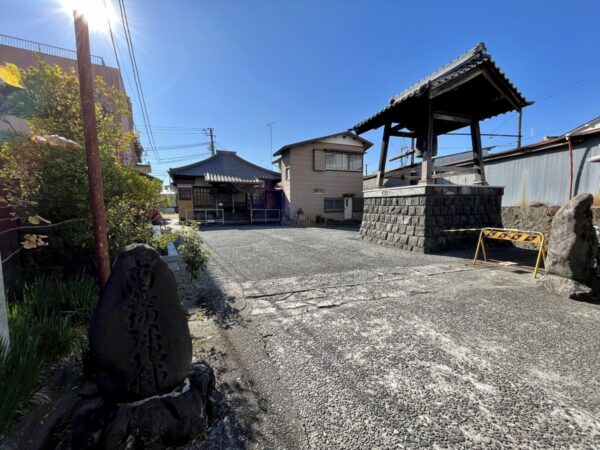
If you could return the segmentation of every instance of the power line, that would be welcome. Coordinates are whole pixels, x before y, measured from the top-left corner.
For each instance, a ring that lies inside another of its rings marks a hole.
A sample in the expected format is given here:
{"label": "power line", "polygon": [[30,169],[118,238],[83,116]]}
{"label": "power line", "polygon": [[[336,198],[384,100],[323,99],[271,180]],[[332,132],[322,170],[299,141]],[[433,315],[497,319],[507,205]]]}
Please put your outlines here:
{"label": "power line", "polygon": [[179,157],[167,158],[162,159],[160,163],[169,163],[183,161],[188,159],[192,159],[201,158],[207,156],[211,156],[211,153],[201,153],[199,154],[187,155]]}
{"label": "power line", "polygon": [[160,151],[165,150],[169,150],[184,149],[196,147],[201,147],[209,145],[210,144],[205,142],[203,143],[196,143],[188,144],[172,145],[166,146],[156,147],[156,150]]}
{"label": "power line", "polygon": [[133,46],[124,0],[118,0],[122,22],[126,42],[133,71],[134,79],[140,102],[146,128],[152,150],[158,161],[160,162],[160,157],[156,149],[156,144],[152,130],[144,94],[141,82],[141,78],[139,74],[139,70],[135,56],[135,52]]}
{"label": "power line", "polygon": [[157,129],[178,130],[198,131],[202,131],[206,128],[196,127],[175,126],[163,125],[153,125],[152,127],[153,129]]}
{"label": "power line", "polygon": [[600,74],[595,74],[597,75],[590,76],[570,84],[562,86],[562,87],[550,92],[549,94],[539,96],[534,99],[537,102],[545,100],[556,96],[561,95],[572,90],[577,89],[581,87],[596,83],[596,82],[600,81]]}
{"label": "power line", "polygon": [[[113,35],[112,25],[110,21],[110,14],[106,14],[109,31],[110,40],[111,42],[118,70],[121,77],[121,81],[123,82],[123,78],[122,75],[123,71],[120,63],[121,57]],[[131,89],[131,82],[126,71],[125,76]],[[108,10],[107,0],[104,0],[104,6],[105,10]],[[132,116],[132,121],[133,129],[136,129],[135,123]],[[138,99],[138,103],[140,103],[139,98]]]}

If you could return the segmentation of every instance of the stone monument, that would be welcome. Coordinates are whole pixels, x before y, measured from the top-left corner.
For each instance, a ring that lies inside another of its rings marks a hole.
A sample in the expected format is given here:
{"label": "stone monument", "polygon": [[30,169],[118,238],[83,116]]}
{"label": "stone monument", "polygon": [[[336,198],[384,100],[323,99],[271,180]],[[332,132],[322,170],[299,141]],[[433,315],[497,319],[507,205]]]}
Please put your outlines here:
{"label": "stone monument", "polygon": [[133,245],[126,248],[119,256],[113,268],[111,276],[103,290],[92,318],[89,333],[90,354],[98,388],[103,397],[118,402],[129,402],[169,392],[183,383],[189,371],[192,357],[192,345],[186,317],[178,299],[176,282],[173,274],[156,251],[145,245]]}
{"label": "stone monument", "polygon": [[57,448],[99,449],[132,448],[163,448],[184,445],[207,431],[211,409],[209,398],[214,388],[214,375],[209,366],[201,363],[192,365],[192,344],[186,316],[178,299],[176,282],[173,274],[157,252],[147,245],[135,244],[124,249],[116,260],[110,277],[100,296],[89,328],[90,364],[98,392],[83,399],[68,418],[58,426],[54,435],[63,436],[62,440],[53,443]]}

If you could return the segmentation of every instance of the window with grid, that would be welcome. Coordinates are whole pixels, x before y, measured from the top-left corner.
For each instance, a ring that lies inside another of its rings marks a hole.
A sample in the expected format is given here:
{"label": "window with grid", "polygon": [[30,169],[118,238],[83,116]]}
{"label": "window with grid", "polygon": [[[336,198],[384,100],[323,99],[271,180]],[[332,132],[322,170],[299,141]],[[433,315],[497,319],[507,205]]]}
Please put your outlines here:
{"label": "window with grid", "polygon": [[362,162],[363,158],[361,154],[355,154],[339,152],[326,152],[325,159],[325,166],[326,170],[349,171],[353,171],[362,172]]}
{"label": "window with grid", "polygon": [[256,190],[252,192],[252,205],[256,207],[260,207],[258,206],[264,207],[265,203],[265,191],[263,190]]}
{"label": "window with grid", "polygon": [[341,198],[325,198],[324,201],[324,211],[326,212],[330,212],[343,211],[344,209],[344,202],[343,198],[339,197]]}
{"label": "window with grid", "polygon": [[179,200],[191,200],[192,198],[192,189],[190,188],[180,188],[178,191]]}
{"label": "window with grid", "polygon": [[212,194],[210,192],[210,188],[197,188],[199,187],[193,189],[193,204],[195,208],[214,208],[214,202]]}

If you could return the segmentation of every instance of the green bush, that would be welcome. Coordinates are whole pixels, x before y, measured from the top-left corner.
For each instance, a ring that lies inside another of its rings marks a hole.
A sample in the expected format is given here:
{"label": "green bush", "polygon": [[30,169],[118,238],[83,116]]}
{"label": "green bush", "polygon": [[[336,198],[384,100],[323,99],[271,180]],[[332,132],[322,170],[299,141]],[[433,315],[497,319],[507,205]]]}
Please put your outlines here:
{"label": "green bush", "polygon": [[162,227],[160,236],[156,236],[152,238],[150,245],[163,254],[166,250],[168,243],[172,242],[176,243],[178,253],[186,265],[188,271],[193,279],[196,279],[205,268],[210,255],[210,252],[203,246],[204,242],[199,233],[199,224],[194,221],[187,221],[185,226],[181,226],[180,230],[174,231],[169,227]]}
{"label": "green bush", "polygon": [[179,235],[180,244],[177,249],[179,254],[185,263],[188,271],[193,279],[196,279],[205,268],[207,262],[210,254],[208,250],[203,247],[204,242],[198,231],[198,224],[193,221],[188,221],[186,226],[181,227]]}
{"label": "green bush", "polygon": [[9,351],[4,342],[0,342],[0,419],[0,435],[2,433],[20,406],[28,399],[36,385],[42,369],[53,363],[76,347],[85,337],[86,328],[97,300],[97,286],[91,278],[80,277],[69,281],[59,281],[46,278],[41,278],[24,287],[21,298],[8,306],[8,316],[11,345]]}
{"label": "green bush", "polygon": [[[94,247],[85,149],[60,148],[34,143],[26,136],[13,133],[0,147],[0,177],[5,183],[4,198],[0,198],[0,203],[10,202],[20,217],[39,215],[60,226],[40,229],[40,234],[49,235],[50,248],[40,249],[34,267],[52,259],[54,248],[68,249],[70,260],[79,264],[81,260],[92,261]],[[150,212],[164,205],[160,182],[140,175],[134,168],[121,165],[118,161],[119,153],[132,148],[137,138],[134,133],[124,131],[121,119],[129,117],[130,111],[124,94],[106,85],[101,78],[96,78],[95,96],[100,153],[110,250],[113,259],[124,246],[136,242],[148,242],[151,237]],[[17,115],[27,120],[33,132],[37,134],[56,134],[84,145],[83,130],[81,121],[78,78],[74,70],[65,72],[59,67],[41,63],[22,72],[22,82],[27,89],[7,95],[0,112]]]}

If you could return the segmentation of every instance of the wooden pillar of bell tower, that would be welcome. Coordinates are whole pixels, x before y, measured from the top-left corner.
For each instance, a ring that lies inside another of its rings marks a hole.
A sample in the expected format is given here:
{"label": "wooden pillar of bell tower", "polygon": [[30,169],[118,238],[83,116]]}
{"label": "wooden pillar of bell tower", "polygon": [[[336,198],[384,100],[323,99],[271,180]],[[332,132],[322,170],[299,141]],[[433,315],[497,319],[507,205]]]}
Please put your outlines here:
{"label": "wooden pillar of bell tower", "polygon": [[421,172],[421,177],[418,184],[433,184],[432,173],[433,164],[432,160],[435,142],[434,125],[432,103],[431,105],[431,99],[428,103],[427,116],[426,141],[426,147],[422,157]]}
{"label": "wooden pillar of bell tower", "polygon": [[470,126],[472,145],[474,167],[476,168],[474,184],[481,185],[488,185],[485,175],[485,171],[483,159],[483,153],[479,123],[478,119],[472,118]]}
{"label": "wooden pillar of bell tower", "polygon": [[377,183],[377,187],[379,188],[383,187],[384,178],[385,174],[385,169],[386,163],[389,144],[391,123],[387,122],[384,126],[382,141],[381,146],[379,163],[376,181]]}

